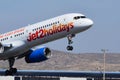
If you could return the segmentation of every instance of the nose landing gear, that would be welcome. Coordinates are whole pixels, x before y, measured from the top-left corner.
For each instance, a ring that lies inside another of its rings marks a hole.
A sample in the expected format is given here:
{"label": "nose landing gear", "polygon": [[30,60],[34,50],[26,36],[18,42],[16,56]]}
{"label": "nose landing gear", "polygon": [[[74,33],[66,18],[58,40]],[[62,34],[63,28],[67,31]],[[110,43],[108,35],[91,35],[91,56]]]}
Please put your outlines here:
{"label": "nose landing gear", "polygon": [[73,46],[70,45],[73,43],[72,38],[75,37],[75,34],[70,34],[67,36],[68,42],[68,46],[65,48],[69,51],[72,51],[73,50]]}
{"label": "nose landing gear", "polygon": [[67,50],[70,51],[74,50],[73,49],[73,46],[69,46],[71,45],[67,46]]}

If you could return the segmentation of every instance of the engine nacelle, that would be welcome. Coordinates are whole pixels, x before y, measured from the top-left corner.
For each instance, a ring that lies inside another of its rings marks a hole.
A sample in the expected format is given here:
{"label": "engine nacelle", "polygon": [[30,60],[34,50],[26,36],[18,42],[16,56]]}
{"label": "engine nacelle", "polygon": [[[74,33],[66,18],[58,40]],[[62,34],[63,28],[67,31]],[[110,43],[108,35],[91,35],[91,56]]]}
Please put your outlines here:
{"label": "engine nacelle", "polygon": [[4,47],[0,42],[0,53],[3,53],[4,51]]}
{"label": "engine nacelle", "polygon": [[27,56],[25,57],[25,61],[28,63],[32,63],[44,61],[48,59],[51,55],[51,50],[49,48],[45,47],[35,50],[31,50]]}

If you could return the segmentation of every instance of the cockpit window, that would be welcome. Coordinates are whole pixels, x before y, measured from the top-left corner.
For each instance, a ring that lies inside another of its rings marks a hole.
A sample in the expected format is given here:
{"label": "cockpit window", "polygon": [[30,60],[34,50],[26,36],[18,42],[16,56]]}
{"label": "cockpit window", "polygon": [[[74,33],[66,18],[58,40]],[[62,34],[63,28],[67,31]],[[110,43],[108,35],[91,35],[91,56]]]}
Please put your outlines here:
{"label": "cockpit window", "polygon": [[76,19],[76,20],[80,18],[80,16],[75,16],[74,19]]}
{"label": "cockpit window", "polygon": [[76,20],[82,18],[87,18],[84,16],[75,16],[74,19]]}
{"label": "cockpit window", "polygon": [[81,16],[81,18],[87,18],[85,16]]}

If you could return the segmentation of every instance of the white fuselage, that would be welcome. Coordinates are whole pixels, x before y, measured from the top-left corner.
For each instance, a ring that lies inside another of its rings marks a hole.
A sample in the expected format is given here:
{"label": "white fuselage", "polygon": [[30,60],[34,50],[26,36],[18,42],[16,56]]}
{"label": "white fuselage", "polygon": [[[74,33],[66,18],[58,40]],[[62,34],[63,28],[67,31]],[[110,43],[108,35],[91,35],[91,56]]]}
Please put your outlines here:
{"label": "white fuselage", "polygon": [[7,59],[11,57],[15,57],[21,54],[22,54],[27,51],[31,48],[35,46],[39,45],[55,40],[65,37],[70,34],[75,34],[83,31],[89,28],[93,25],[93,21],[85,17],[84,15],[76,13],[70,13],[72,14],[67,14],[60,16],[47,20],[31,25],[29,25],[27,26],[13,31],[0,35],[0,43],[2,43],[2,45],[10,45],[11,43],[12,47],[12,48],[5,51],[3,52],[5,53],[0,53],[0,59]]}

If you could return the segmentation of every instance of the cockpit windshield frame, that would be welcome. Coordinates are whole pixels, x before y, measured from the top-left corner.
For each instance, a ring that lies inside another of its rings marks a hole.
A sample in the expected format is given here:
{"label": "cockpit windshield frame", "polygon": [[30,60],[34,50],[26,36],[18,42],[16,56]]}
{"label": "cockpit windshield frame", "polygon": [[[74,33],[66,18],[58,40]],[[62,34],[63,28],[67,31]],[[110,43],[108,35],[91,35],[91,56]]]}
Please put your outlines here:
{"label": "cockpit windshield frame", "polygon": [[84,16],[76,16],[72,19],[77,20],[81,18],[87,18]]}

